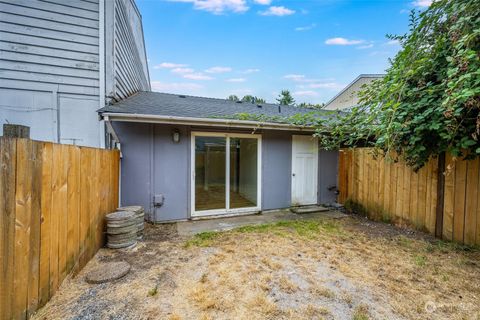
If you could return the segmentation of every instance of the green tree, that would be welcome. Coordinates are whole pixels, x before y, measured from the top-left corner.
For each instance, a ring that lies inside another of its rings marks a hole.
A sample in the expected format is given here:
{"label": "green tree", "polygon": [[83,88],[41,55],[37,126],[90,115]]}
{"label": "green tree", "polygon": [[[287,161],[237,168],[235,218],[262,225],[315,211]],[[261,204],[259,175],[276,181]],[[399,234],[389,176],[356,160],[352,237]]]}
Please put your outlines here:
{"label": "green tree", "polygon": [[258,104],[265,104],[266,102],[266,100],[262,98],[255,97],[255,102]]}
{"label": "green tree", "polygon": [[303,102],[297,105],[299,107],[313,109],[317,109],[319,110],[324,108],[325,107],[325,103],[314,104]]}
{"label": "green tree", "polygon": [[266,101],[264,99],[256,97],[257,96],[249,95],[245,95],[242,99],[243,102],[252,103],[258,103],[256,104],[266,103]]}
{"label": "green tree", "polygon": [[295,103],[295,101],[291,94],[289,90],[282,90],[277,99],[276,99],[279,104],[284,105],[294,105]]}
{"label": "green tree", "polygon": [[253,103],[251,102],[253,101],[255,97],[251,95],[245,95],[242,99],[243,102]]}
{"label": "green tree", "polygon": [[433,2],[429,8],[422,12],[412,11],[410,18],[410,31],[405,35],[387,37],[400,43],[402,47],[391,63],[384,78],[375,81],[360,92],[361,105],[352,109],[350,113],[339,117],[334,121],[322,124],[318,131],[329,130],[332,134],[322,139],[322,145],[332,148],[342,146],[368,145],[375,146],[384,151],[395,151],[415,169],[422,167],[430,157],[435,156],[443,152],[448,152],[456,156],[467,156],[472,157],[480,154],[480,1],[468,0],[439,0]]}
{"label": "green tree", "polygon": [[234,95],[229,95],[227,99],[227,100],[234,101],[234,102],[239,101],[239,100],[238,96]]}

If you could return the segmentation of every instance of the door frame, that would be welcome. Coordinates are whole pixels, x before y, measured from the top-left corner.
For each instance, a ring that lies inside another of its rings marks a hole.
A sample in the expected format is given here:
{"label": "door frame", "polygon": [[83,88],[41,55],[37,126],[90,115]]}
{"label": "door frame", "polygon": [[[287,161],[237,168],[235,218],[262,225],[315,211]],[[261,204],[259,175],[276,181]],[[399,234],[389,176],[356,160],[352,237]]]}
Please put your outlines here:
{"label": "door frame", "polygon": [[[220,215],[228,215],[245,213],[259,211],[261,210],[262,180],[262,138],[261,134],[249,134],[235,133],[213,132],[191,131],[191,147],[190,152],[191,156],[190,163],[190,169],[191,173],[190,178],[190,187],[191,185],[190,196],[191,203],[190,208],[190,217],[200,217]],[[225,209],[216,209],[195,211],[195,139],[197,136],[204,137],[226,137],[226,156],[225,171],[226,202]],[[230,206],[230,138],[253,138],[257,139],[257,203],[256,207],[237,208],[231,209]]]}
{"label": "door frame", "polygon": [[[292,206],[312,205],[318,203],[318,167],[319,157],[318,138],[310,135],[292,135],[292,163],[291,172],[292,176],[291,185],[291,202]],[[313,151],[315,155],[314,168],[313,167],[315,184],[314,185],[315,189],[314,195],[315,193],[315,199],[313,203],[300,203],[295,201],[298,200],[294,198],[295,192],[294,173],[295,175],[294,169],[296,164],[295,157],[296,150],[295,145],[295,141],[296,137],[303,137],[301,138],[307,137],[312,140],[313,147]]]}

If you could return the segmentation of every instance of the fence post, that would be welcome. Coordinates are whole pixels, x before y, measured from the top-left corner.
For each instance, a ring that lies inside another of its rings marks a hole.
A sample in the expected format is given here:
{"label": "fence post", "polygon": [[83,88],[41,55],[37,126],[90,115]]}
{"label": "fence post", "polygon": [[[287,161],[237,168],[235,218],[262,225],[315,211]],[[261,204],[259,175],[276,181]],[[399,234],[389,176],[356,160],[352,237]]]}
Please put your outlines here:
{"label": "fence post", "polygon": [[435,236],[438,238],[442,238],[443,232],[443,224],[444,202],[445,174],[445,152],[443,152],[438,155],[438,164],[437,166],[438,170],[437,177],[438,175],[437,184],[436,216],[435,229]]}

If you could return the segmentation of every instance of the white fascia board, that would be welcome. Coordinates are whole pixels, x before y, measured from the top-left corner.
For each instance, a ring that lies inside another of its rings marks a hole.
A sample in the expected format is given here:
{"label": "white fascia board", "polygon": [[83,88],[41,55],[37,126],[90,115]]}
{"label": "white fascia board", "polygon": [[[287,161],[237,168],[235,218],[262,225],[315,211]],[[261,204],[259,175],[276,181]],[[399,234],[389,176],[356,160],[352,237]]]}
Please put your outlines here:
{"label": "white fascia board", "polygon": [[150,123],[175,124],[180,125],[193,125],[198,126],[221,127],[246,128],[259,129],[284,130],[297,131],[314,132],[315,128],[308,126],[297,126],[288,124],[259,122],[255,121],[228,119],[204,118],[179,117],[173,116],[148,115],[140,114],[112,113],[106,112],[101,115],[105,119],[107,116],[109,121],[133,122]]}

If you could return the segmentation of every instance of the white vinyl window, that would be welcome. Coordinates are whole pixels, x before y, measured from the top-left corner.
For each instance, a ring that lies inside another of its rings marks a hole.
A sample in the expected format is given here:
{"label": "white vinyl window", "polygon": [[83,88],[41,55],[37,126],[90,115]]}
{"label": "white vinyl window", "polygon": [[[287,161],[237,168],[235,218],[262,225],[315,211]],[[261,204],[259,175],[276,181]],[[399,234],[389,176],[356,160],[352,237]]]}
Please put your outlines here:
{"label": "white vinyl window", "polygon": [[191,149],[191,178],[191,211],[193,217],[259,211],[261,207],[261,136],[254,134],[242,134],[198,132],[192,132]]}

